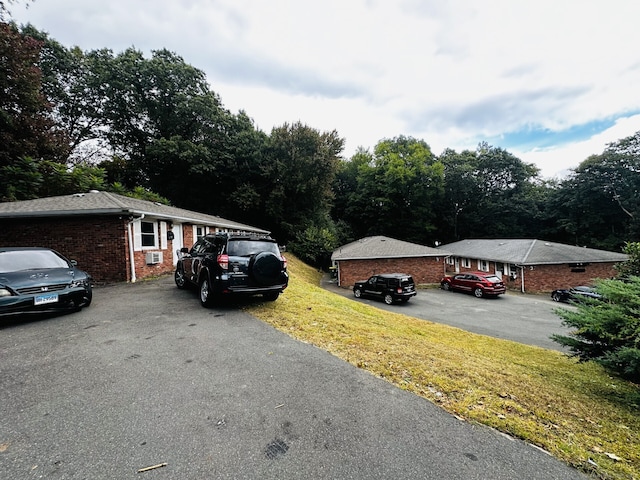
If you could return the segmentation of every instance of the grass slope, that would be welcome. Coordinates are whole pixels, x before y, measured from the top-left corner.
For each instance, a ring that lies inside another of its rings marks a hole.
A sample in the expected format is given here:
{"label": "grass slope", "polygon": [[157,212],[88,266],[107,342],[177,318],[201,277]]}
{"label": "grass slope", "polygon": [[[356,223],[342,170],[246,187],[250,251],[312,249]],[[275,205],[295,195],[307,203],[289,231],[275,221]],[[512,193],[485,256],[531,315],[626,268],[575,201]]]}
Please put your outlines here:
{"label": "grass slope", "polygon": [[462,330],[384,311],[329,292],[319,287],[322,275],[292,256],[288,256],[291,279],[289,289],[275,302],[254,305],[247,308],[249,313],[296,338],[324,349],[356,366],[442,406],[445,410],[465,420],[487,425],[536,445],[569,464],[605,479],[615,478],[640,479],[640,391],[638,386],[609,376],[601,367],[592,363],[579,363],[558,352],[466,332]]}

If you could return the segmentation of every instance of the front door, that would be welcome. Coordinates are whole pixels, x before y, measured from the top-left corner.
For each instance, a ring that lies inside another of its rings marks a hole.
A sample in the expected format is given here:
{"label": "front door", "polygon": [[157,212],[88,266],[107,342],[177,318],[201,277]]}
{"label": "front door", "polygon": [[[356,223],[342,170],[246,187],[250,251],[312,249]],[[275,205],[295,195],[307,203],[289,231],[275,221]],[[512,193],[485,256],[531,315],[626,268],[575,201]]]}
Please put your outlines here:
{"label": "front door", "polygon": [[180,251],[183,247],[183,237],[182,224],[173,224],[172,230],[173,236],[172,250],[173,258],[173,265],[176,266],[177,262],[181,255]]}

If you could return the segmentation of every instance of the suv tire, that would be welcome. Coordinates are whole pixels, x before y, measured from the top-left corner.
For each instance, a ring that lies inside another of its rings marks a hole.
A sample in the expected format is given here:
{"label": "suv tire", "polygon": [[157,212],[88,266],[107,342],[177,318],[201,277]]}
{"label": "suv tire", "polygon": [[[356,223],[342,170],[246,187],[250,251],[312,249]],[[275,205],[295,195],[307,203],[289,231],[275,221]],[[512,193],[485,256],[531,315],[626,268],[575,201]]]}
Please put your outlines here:
{"label": "suv tire", "polygon": [[255,255],[251,260],[249,267],[249,272],[257,284],[264,286],[270,286],[279,284],[281,280],[281,276],[282,264],[280,259],[272,252],[262,252]]}
{"label": "suv tire", "polygon": [[271,302],[274,301],[276,301],[279,296],[280,292],[271,292],[269,293],[265,293],[263,296],[264,299]]}
{"label": "suv tire", "polygon": [[388,305],[392,305],[393,303],[393,296],[390,294],[385,294],[384,299],[384,303]]}
{"label": "suv tire", "polygon": [[214,294],[212,290],[212,286],[210,282],[207,274],[205,274],[200,282],[199,295],[202,306],[207,307],[211,307],[214,302]]}
{"label": "suv tire", "polygon": [[186,280],[184,272],[184,270],[182,266],[178,266],[175,271],[174,278],[176,285],[179,289],[184,289],[186,284]]}

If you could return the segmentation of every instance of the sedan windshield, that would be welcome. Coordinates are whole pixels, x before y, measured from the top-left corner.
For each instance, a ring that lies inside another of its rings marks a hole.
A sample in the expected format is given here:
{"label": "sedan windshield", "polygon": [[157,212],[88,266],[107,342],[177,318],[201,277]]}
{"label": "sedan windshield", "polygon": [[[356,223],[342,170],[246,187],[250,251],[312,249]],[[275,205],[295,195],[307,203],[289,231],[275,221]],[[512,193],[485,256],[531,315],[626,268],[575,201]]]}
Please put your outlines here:
{"label": "sedan windshield", "polygon": [[5,273],[28,270],[40,269],[69,268],[69,264],[61,257],[52,251],[46,250],[22,250],[18,251],[10,251],[0,252],[0,273]]}

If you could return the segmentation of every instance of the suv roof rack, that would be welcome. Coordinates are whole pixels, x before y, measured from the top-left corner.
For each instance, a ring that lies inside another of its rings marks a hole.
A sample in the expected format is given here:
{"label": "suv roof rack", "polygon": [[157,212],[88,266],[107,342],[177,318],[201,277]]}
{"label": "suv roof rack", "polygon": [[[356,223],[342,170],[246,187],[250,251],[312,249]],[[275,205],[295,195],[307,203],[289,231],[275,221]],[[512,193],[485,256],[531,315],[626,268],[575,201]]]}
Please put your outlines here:
{"label": "suv roof rack", "polygon": [[222,237],[226,238],[233,237],[241,237],[248,238],[270,240],[274,240],[269,234],[247,231],[229,231],[227,232],[221,232],[209,233],[204,236],[207,237],[216,237],[220,238]]}

